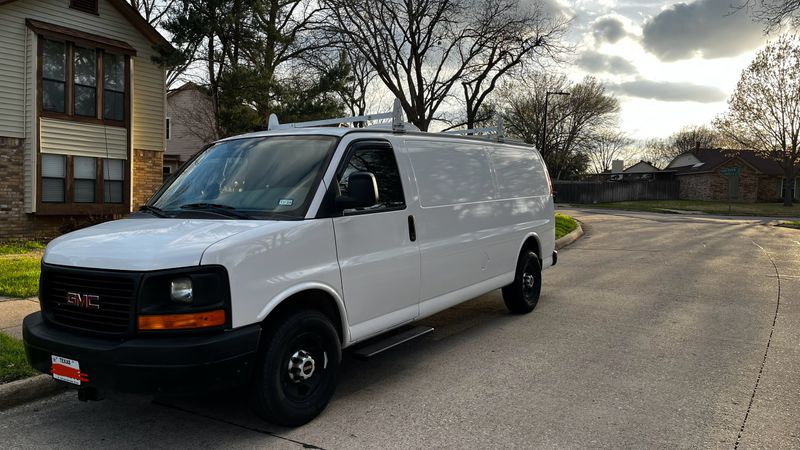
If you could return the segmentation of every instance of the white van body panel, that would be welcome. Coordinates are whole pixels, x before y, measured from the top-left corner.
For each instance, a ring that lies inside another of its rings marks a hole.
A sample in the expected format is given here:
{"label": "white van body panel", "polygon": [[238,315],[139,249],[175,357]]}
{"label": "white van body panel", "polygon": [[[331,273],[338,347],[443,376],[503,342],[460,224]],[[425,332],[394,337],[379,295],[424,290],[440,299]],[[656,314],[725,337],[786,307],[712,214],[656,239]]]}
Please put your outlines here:
{"label": "white van body panel", "polygon": [[[521,247],[528,237],[536,236],[543,254],[551,261],[555,238],[539,238],[552,234],[554,225],[553,205],[543,165],[536,152],[529,148],[502,145],[484,141],[459,140],[449,146],[444,146],[442,140],[425,137],[408,137],[405,141],[420,199],[417,227],[422,263],[420,317],[424,317],[512,282]],[[523,178],[522,184],[518,180],[498,177],[498,165],[502,175]]]}
{"label": "white van body panel", "polygon": [[268,222],[277,226],[258,228],[231,237],[210,246],[203,255],[202,264],[222,264],[228,271],[231,290],[233,327],[237,327],[259,322],[282,300],[299,291],[296,286],[323,285],[323,290],[335,292],[338,299],[343,297],[331,218],[313,220]]}
{"label": "white van body panel", "polygon": [[[239,327],[263,321],[280,303],[295,294],[309,290],[323,291],[336,302],[342,321],[344,347],[512,283],[519,254],[527,239],[536,239],[544,268],[551,266],[554,247],[554,208],[543,160],[532,147],[421,133],[395,134],[384,131],[358,131],[330,128],[258,133],[250,137],[295,134],[335,134],[341,139],[303,220],[278,221],[264,220],[146,218],[115,221],[71,233],[51,242],[44,256],[45,263],[89,268],[144,271],[203,265],[223,265],[228,272],[231,291],[232,326]],[[320,218],[316,218],[349,146],[355,141],[370,139],[390,142],[400,171],[406,207],[400,210]],[[417,240],[410,240],[408,218],[413,216]]]}
{"label": "white van body panel", "polygon": [[154,218],[150,219],[127,219],[108,222],[66,234],[50,242],[43,258],[45,263],[57,265],[114,270],[146,271],[194,266],[199,265],[203,253],[209,245],[236,234],[257,228],[270,228],[280,224],[275,222],[232,220],[182,219]]}

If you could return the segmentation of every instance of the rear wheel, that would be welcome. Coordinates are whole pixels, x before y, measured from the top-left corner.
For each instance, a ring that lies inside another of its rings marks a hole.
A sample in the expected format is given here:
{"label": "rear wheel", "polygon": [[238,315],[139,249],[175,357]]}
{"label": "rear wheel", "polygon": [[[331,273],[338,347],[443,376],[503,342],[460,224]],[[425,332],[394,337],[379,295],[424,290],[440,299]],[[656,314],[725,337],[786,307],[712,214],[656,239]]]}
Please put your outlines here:
{"label": "rear wheel", "polygon": [[503,298],[506,306],[512,313],[523,314],[532,311],[537,305],[541,290],[541,266],[537,255],[534,251],[523,250],[519,257],[514,281],[502,289]]}
{"label": "rear wheel", "polygon": [[253,402],[257,413],[270,422],[286,426],[298,426],[309,422],[325,409],[335,390],[341,355],[341,349],[337,332],[328,318],[322,313],[312,310],[301,310],[283,317],[281,321],[273,321],[275,328],[266,330],[253,384]]}

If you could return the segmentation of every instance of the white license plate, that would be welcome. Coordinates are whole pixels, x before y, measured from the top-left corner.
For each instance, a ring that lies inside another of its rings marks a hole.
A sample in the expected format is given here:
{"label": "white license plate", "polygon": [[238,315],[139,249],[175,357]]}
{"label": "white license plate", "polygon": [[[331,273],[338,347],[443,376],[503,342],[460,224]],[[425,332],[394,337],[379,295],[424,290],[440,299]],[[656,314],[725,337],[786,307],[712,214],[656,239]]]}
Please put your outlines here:
{"label": "white license plate", "polygon": [[82,382],[87,382],[88,378],[86,374],[80,372],[80,366],[78,361],[51,354],[52,361],[51,370],[53,377],[57,380],[63,381],[77,385],[81,385]]}

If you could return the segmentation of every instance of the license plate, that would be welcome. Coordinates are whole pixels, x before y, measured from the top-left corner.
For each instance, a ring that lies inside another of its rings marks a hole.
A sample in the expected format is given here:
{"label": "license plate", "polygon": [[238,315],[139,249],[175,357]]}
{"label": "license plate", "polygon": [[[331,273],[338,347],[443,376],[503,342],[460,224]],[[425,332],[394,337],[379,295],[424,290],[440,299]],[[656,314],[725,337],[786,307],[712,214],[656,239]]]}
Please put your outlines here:
{"label": "license plate", "polygon": [[77,385],[88,382],[88,375],[80,371],[80,366],[78,361],[51,354],[52,361],[51,370],[54,379]]}

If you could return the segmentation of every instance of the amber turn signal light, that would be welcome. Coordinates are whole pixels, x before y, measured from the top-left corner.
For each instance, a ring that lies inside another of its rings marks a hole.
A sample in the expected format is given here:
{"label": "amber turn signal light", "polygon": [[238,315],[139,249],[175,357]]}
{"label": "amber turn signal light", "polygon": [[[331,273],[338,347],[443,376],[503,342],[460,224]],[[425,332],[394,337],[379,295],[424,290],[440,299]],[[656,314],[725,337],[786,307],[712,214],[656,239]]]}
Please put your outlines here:
{"label": "amber turn signal light", "polygon": [[138,317],[138,330],[167,330],[190,329],[213,327],[217,326],[224,325],[226,318],[224,309],[197,313],[165,315],[143,315]]}

